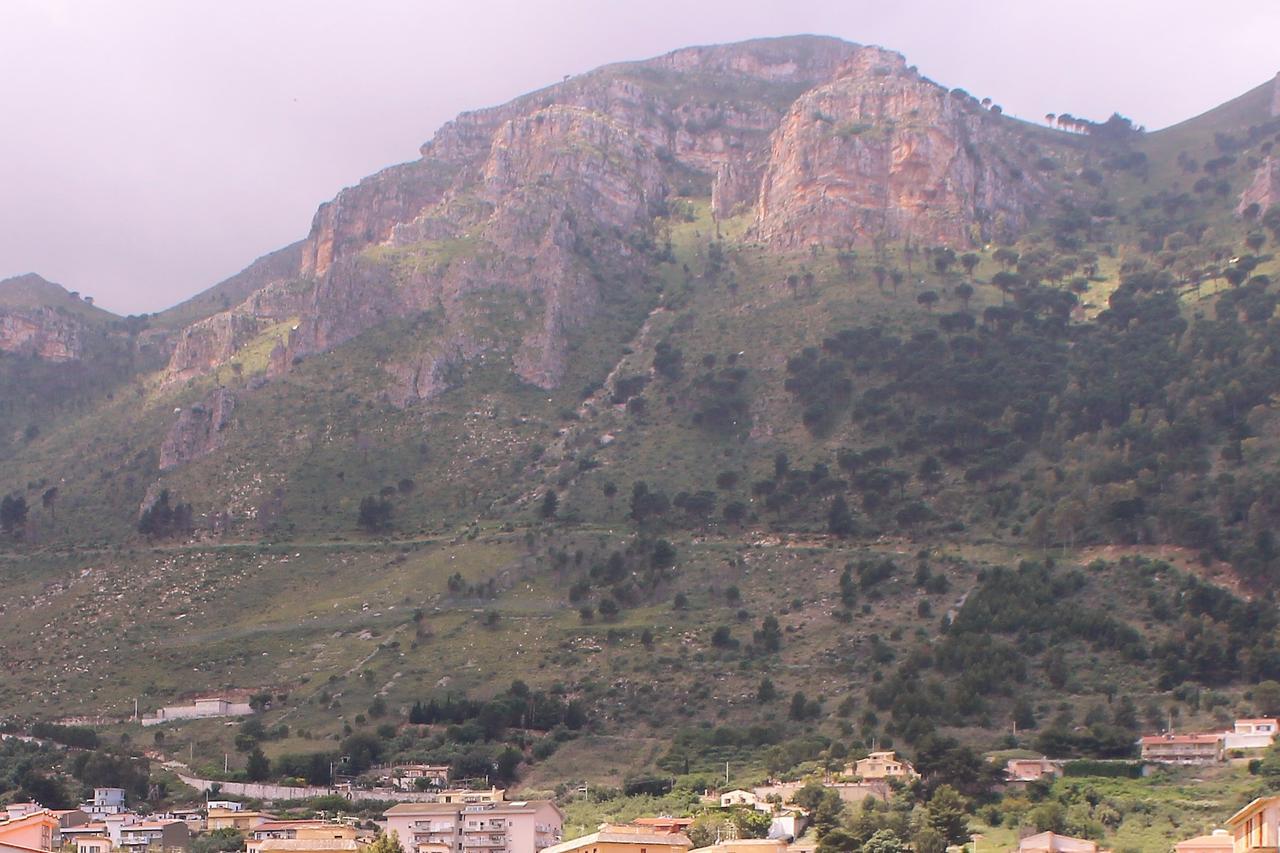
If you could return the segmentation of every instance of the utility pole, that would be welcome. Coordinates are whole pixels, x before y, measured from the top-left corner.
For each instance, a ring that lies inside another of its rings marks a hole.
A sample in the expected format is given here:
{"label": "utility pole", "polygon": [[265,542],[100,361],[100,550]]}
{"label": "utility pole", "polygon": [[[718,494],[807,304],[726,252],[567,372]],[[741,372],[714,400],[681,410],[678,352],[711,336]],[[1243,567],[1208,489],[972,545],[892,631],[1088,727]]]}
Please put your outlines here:
{"label": "utility pole", "polygon": [[727,788],[729,781],[729,761],[725,761],[725,784]]}
{"label": "utility pole", "polygon": [[228,773],[229,763],[229,755],[226,753],[224,753],[224,774]]}

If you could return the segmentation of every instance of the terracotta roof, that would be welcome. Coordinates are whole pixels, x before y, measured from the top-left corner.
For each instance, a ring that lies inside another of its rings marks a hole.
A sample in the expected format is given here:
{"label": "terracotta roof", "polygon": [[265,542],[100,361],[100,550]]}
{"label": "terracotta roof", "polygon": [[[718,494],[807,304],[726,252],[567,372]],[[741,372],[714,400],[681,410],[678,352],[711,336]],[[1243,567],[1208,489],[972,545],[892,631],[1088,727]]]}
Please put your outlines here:
{"label": "terracotta roof", "polygon": [[260,850],[304,850],[354,850],[360,848],[354,839],[321,838],[313,840],[288,838],[270,838],[263,841],[255,841],[252,846]]}
{"label": "terracotta roof", "polygon": [[619,843],[639,845],[658,845],[692,847],[692,843],[688,837],[681,833],[661,833],[621,831],[619,827],[606,827],[597,832],[566,841],[544,848],[540,853],[565,853],[598,843]]}
{"label": "terracotta roof", "polygon": [[321,827],[329,825],[337,825],[323,819],[294,819],[292,820],[269,820],[254,826],[253,831],[258,832],[300,828],[307,827]]}
{"label": "terracotta roof", "polygon": [[1232,836],[1226,830],[1215,830],[1213,833],[1195,837],[1178,842],[1174,845],[1175,849],[1190,848],[1219,847],[1225,850],[1232,850],[1234,844]]}
{"label": "terracotta roof", "polygon": [[1145,736],[1141,738],[1141,745],[1176,744],[1210,744],[1220,742],[1224,736],[1220,733],[1196,733],[1179,735],[1171,734]]}
{"label": "terracotta roof", "polygon": [[1022,839],[1019,843],[1019,850],[1025,851],[1029,850],[1060,851],[1064,853],[1077,853],[1081,851],[1098,851],[1098,844],[1092,841],[1058,834],[1053,832],[1042,832]]}

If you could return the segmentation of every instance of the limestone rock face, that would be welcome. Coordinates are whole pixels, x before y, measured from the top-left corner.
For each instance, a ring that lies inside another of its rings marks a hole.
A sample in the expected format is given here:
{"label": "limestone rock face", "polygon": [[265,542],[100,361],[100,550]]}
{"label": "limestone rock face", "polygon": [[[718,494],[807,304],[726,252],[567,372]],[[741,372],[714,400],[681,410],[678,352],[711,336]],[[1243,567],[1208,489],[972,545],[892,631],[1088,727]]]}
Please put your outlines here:
{"label": "limestone rock face", "polygon": [[36,357],[53,362],[65,362],[77,360],[82,356],[82,336],[83,330],[81,322],[52,308],[41,307],[29,309],[0,309],[0,351],[21,355]]}
{"label": "limestone rock face", "polygon": [[[366,254],[340,257],[318,283],[292,347],[299,354],[325,350],[389,318],[437,309],[455,340],[454,357],[466,357],[498,347],[501,341],[482,342],[464,333],[476,309],[474,294],[513,293],[541,306],[530,318],[512,359],[515,371],[527,381],[547,387],[556,383],[564,370],[565,330],[589,317],[599,301],[597,275],[602,267],[623,266],[631,254],[624,237],[646,227],[666,194],[659,160],[625,125],[590,110],[556,105],[502,123],[492,134],[485,161],[473,170],[474,180],[454,188],[416,218],[395,227],[386,245],[391,256],[402,261],[399,274],[390,272],[384,259]],[[442,368],[417,365],[411,397],[428,396],[443,387],[437,379],[420,386],[421,377],[438,377]],[[398,386],[406,381],[403,364],[395,368]],[[448,242],[447,250],[437,251],[432,242]],[[594,261],[582,254],[589,243]]]}
{"label": "limestone rock face", "polygon": [[1242,214],[1246,208],[1256,203],[1263,212],[1273,205],[1280,204],[1280,161],[1273,155],[1268,155],[1258,167],[1250,184],[1242,193],[1236,209],[1237,214]]}
{"label": "limestone rock face", "polygon": [[201,402],[180,412],[161,445],[159,459],[160,470],[168,470],[208,454],[222,445],[224,431],[228,426],[237,401],[234,394],[226,389],[218,389]]}
{"label": "limestone rock face", "polygon": [[752,211],[760,241],[781,250],[860,239],[873,234],[955,244],[1018,232],[1038,198],[1037,172],[1000,154],[1008,122],[918,76],[898,54],[826,38],[794,37],[679,50],[653,59],[604,67],[492,108],[460,114],[421,147],[421,159],[382,170],[321,206],[302,245],[272,261],[270,283],[235,306],[190,326],[179,335],[169,364],[168,381],[182,381],[223,363],[271,321],[297,317],[295,329],[270,354],[270,374],[279,376],[308,355],[330,349],[388,321],[410,321],[421,333],[385,362],[387,399],[404,405],[444,391],[475,359],[504,359],[519,377],[541,387],[554,387],[566,373],[569,333],[597,316],[606,297],[642,284],[649,263],[642,246],[669,193],[710,194],[717,217]]}
{"label": "limestone rock face", "polygon": [[183,329],[177,341],[166,369],[165,381],[170,383],[181,382],[204,373],[231,358],[237,350],[257,335],[260,327],[258,319],[246,312],[234,311],[224,311],[197,322]]}
{"label": "limestone rock face", "polygon": [[841,67],[835,80],[808,91],[796,101],[776,131],[762,181],[756,225],[759,238],[775,247],[793,249],[816,243],[835,244],[865,240],[874,235],[964,246],[989,237],[1010,237],[1024,227],[1031,209],[1043,195],[1031,169],[1002,160],[1005,120],[982,110],[967,96],[950,93],[909,70],[900,54],[867,47]]}

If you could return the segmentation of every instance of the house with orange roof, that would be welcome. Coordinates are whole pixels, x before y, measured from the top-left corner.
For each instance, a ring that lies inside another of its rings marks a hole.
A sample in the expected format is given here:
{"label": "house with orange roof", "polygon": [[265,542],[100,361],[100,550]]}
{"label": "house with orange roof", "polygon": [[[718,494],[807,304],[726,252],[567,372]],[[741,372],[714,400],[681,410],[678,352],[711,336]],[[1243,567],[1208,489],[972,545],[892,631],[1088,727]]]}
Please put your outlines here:
{"label": "house with orange roof", "polygon": [[1210,834],[1198,836],[1174,844],[1175,853],[1233,853],[1234,843],[1231,833],[1225,829],[1215,829]]}
{"label": "house with orange roof", "polygon": [[[246,853],[263,853],[270,850],[295,849],[302,850],[300,845],[289,845],[283,846],[268,843],[277,841],[318,842],[355,842],[358,834],[355,826],[323,820],[277,820],[265,822],[253,828],[250,838],[246,840]],[[316,847],[316,851],[339,848],[324,843]]]}
{"label": "house with orange roof", "polygon": [[111,853],[114,847],[111,839],[104,836],[89,835],[77,838],[69,844],[74,853]]}
{"label": "house with orange roof", "polygon": [[1210,764],[1223,761],[1225,756],[1224,734],[1220,733],[1203,733],[1181,734],[1166,733],[1157,735],[1143,736],[1140,741],[1141,755],[1143,760],[1158,763],[1191,765],[1196,764]]}
{"label": "house with orange roof", "polygon": [[54,840],[59,827],[57,818],[48,810],[41,809],[34,811],[28,811],[0,820],[0,853],[46,853],[54,849]]}

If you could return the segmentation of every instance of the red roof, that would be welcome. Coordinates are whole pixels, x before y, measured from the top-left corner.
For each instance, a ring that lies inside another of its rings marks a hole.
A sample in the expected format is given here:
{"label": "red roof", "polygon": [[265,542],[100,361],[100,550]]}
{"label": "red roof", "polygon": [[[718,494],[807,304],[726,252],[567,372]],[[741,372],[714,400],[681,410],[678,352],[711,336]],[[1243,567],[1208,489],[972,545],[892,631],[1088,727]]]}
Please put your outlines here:
{"label": "red roof", "polygon": [[1191,745],[1202,744],[1206,745],[1219,743],[1222,739],[1222,734],[1203,733],[1177,735],[1171,734],[1144,736],[1140,741],[1143,746],[1151,746],[1163,744],[1184,744]]}

